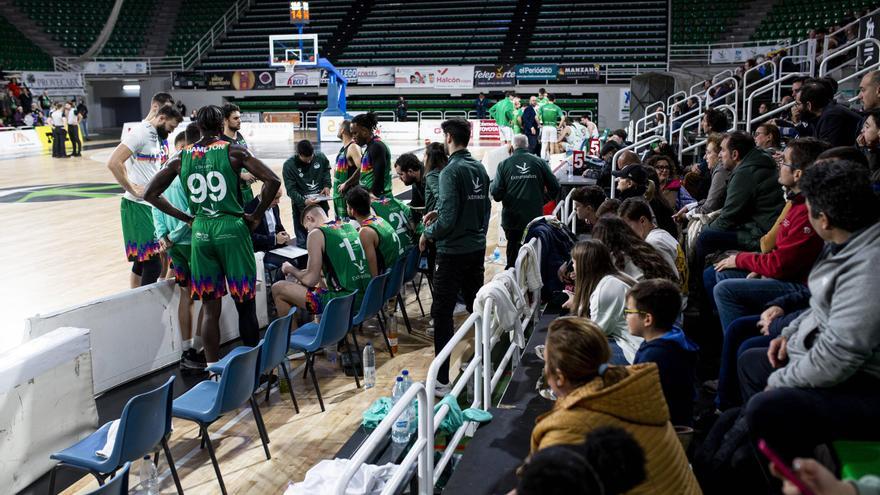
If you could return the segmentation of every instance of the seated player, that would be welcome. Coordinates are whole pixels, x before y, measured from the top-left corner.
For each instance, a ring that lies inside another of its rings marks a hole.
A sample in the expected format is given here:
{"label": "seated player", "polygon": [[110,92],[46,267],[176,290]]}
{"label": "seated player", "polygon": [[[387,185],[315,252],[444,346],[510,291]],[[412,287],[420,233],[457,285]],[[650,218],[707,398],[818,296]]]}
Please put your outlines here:
{"label": "seated player", "polygon": [[420,222],[421,218],[417,216],[415,210],[408,205],[393,197],[387,197],[372,201],[371,207],[377,216],[383,219],[393,227],[398,236],[404,251],[417,244],[419,238],[424,230],[424,225]]}
{"label": "seated player", "polygon": [[348,215],[360,224],[359,237],[369,266],[370,274],[374,277],[392,267],[404,252],[404,247],[393,226],[383,219],[372,214],[370,207],[370,193],[361,186],[355,186],[346,194],[347,211]]}
{"label": "seated player", "polygon": [[331,220],[319,205],[313,204],[305,208],[302,215],[302,222],[308,233],[307,242],[308,260],[306,269],[299,269],[288,263],[282,264],[282,272],[290,277],[286,280],[277,282],[271,287],[278,314],[287,314],[293,305],[315,314],[321,314],[329,301],[336,297],[345,296],[358,291],[355,304],[357,308],[370,279],[370,273],[365,254],[358,233],[352,225],[338,220]]}

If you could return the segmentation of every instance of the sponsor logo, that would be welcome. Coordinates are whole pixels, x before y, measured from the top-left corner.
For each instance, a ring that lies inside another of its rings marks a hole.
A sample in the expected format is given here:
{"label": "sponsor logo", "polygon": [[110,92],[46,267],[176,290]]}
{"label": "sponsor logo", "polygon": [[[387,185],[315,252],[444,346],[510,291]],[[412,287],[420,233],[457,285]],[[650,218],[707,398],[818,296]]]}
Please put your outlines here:
{"label": "sponsor logo", "polygon": [[318,187],[318,185],[314,180],[310,183],[307,183],[306,185],[310,191],[317,191]]}
{"label": "sponsor logo", "polygon": [[516,166],[522,174],[527,174],[530,170],[530,169],[526,163],[522,163],[524,164],[518,165]]}

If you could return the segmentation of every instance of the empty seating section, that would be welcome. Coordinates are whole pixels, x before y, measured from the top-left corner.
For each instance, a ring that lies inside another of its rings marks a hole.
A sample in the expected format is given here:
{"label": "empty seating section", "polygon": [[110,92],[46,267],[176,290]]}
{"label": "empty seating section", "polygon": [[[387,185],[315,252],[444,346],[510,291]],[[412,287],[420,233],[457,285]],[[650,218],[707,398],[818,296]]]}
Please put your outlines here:
{"label": "empty seating section", "polygon": [[[114,4],[113,0],[15,0],[16,5],[31,19],[44,29],[52,38],[74,55],[82,54],[93,44],[107,20]],[[110,38],[99,55],[106,57],[133,57],[138,56],[145,40],[146,28],[154,14],[154,0],[139,0],[124,2],[118,21]]]}
{"label": "empty seating section", "polygon": [[860,12],[864,9],[872,9],[877,7],[877,2],[873,0],[844,0],[832,2],[821,0],[783,0],[775,4],[752,37],[753,40],[779,39],[786,38],[802,39],[806,37],[811,29],[835,25],[847,17],[856,18],[851,15],[854,11]]}
{"label": "empty seating section", "polygon": [[208,32],[214,23],[231,7],[235,0],[183,0],[179,8],[178,14],[166,54],[170,56],[180,56],[188,52],[196,43],[202,37]]}
{"label": "empty seating section", "polygon": [[740,14],[741,9],[745,6],[745,2],[740,2],[728,0],[672,0],[672,34],[671,39],[673,44],[703,44],[721,41],[723,35]]}
{"label": "empty seating section", "polygon": [[5,70],[52,70],[52,61],[49,56],[29,40],[14,26],[7,21],[4,17],[0,16],[0,59]]}
{"label": "empty seating section", "polygon": [[566,0],[545,0],[542,5],[524,62],[529,63],[593,63],[665,68],[666,54],[667,10],[665,1],[634,1],[623,4],[616,2],[582,2]]}
{"label": "empty seating section", "polygon": [[488,0],[480,3],[463,1],[437,2],[433,0],[413,0],[404,2],[377,2],[357,33],[335,62],[340,66],[363,65],[412,65],[428,63],[463,64],[497,62],[504,47],[504,42],[517,2],[513,0]]}
{"label": "empty seating section", "polygon": [[[205,70],[256,69],[268,67],[269,55],[268,40],[270,35],[297,34],[297,28],[290,23],[289,2],[274,0],[256,0],[234,28],[230,30],[225,38],[200,64],[200,68]],[[325,45],[332,37],[337,28],[341,27],[347,13],[353,2],[349,0],[321,0],[309,2],[311,23],[305,27],[304,33],[318,35],[319,51],[323,51]],[[209,28],[210,23],[199,35],[196,40]],[[187,42],[190,47],[195,40],[191,40]]]}

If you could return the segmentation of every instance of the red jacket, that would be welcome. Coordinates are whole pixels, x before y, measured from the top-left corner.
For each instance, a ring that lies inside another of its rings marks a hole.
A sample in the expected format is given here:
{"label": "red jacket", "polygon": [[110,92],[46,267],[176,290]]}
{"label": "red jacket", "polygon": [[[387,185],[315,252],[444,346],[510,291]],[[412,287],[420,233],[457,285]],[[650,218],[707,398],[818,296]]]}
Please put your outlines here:
{"label": "red jacket", "polygon": [[792,207],[780,225],[776,241],[776,248],[766,254],[745,252],[739,253],[736,258],[736,264],[737,268],[751,271],[765,277],[788,281],[806,283],[808,275],[823,246],[823,241],[814,230],[810,224],[804,196],[799,194],[792,201]]}

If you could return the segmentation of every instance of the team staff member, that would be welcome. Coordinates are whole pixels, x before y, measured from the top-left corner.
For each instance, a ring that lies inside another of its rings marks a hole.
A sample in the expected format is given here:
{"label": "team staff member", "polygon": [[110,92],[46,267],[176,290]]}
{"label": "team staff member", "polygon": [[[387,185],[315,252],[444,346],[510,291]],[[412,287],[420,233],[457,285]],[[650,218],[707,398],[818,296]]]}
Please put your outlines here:
{"label": "team staff member", "polygon": [[529,222],[542,215],[545,195],[554,198],[559,193],[560,185],[546,161],[528,152],[528,141],[525,135],[520,134],[513,137],[514,152],[510,157],[499,164],[495,178],[491,186],[491,193],[494,200],[502,202],[502,224],[507,240],[507,268],[514,266],[521,244],[524,231]]}
{"label": "team staff member", "polygon": [[[434,320],[435,355],[441,351],[453,334],[453,313],[459,292],[463,295],[468,310],[472,312],[474,299],[484,280],[484,260],[486,248],[486,237],[491,207],[488,191],[490,182],[483,164],[472,157],[467,148],[471,131],[469,122],[462,119],[449,119],[441,125],[449,154],[449,161],[440,174],[437,210],[426,215],[425,220],[427,227],[419,240],[420,251],[425,251],[428,240],[435,242],[437,251],[437,265],[434,277],[434,298],[430,314]],[[449,392],[448,360],[440,367],[435,395],[442,396]]]}
{"label": "team staff member", "polygon": [[67,119],[61,103],[55,103],[52,111],[50,115],[50,121],[53,127],[52,137],[53,143],[53,158],[68,158],[65,146],[67,127]]}
{"label": "team staff member", "polygon": [[336,219],[342,219],[347,217],[346,203],[344,197],[345,193],[353,186],[359,184],[360,172],[360,165],[362,156],[360,147],[353,144],[350,120],[344,120],[340,125],[337,136],[342,142],[342,146],[336,158],[333,175],[333,188],[332,195]]}
{"label": "team staff member", "polygon": [[379,137],[374,135],[378,125],[377,117],[373,112],[355,116],[351,122],[351,129],[354,140],[359,146],[366,147],[361,160],[360,176],[359,180],[361,185],[377,198],[388,196],[392,194],[391,162],[391,153],[387,146]]}
{"label": "team staff member", "polygon": [[311,142],[307,140],[300,140],[296,146],[296,154],[285,162],[283,166],[283,175],[284,185],[293,207],[293,223],[297,247],[305,249],[308,232],[301,222],[302,215],[307,207],[317,204],[326,212],[330,210],[327,201],[317,201],[307,196],[316,195],[329,196],[331,192],[331,185],[329,161],[323,153],[315,150]]}
{"label": "team staff member", "polygon": [[144,199],[144,189],[160,169],[169,156],[167,138],[182,120],[182,116],[172,106],[163,106],[157,110],[154,116],[134,126],[112,153],[107,165],[116,180],[125,191],[120,207],[124,245],[127,258],[133,263],[130,283],[132,288],[156,282],[162,270],[159,254],[160,247],[155,235],[151,207]]}
{"label": "team staff member", "polygon": [[[224,131],[221,139],[232,144],[236,144],[245,148],[249,148],[244,136],[240,133],[241,125],[241,114],[240,109],[236,104],[227,103],[222,108],[224,119]],[[246,205],[255,198],[251,186],[255,181],[255,177],[244,169],[240,178],[240,187],[242,204]]]}
{"label": "team staff member", "polygon": [[524,107],[521,116],[523,132],[526,136],[528,140],[528,151],[535,154],[539,153],[538,147],[539,138],[538,133],[540,126],[537,120],[537,96],[530,96],[528,105]]}

